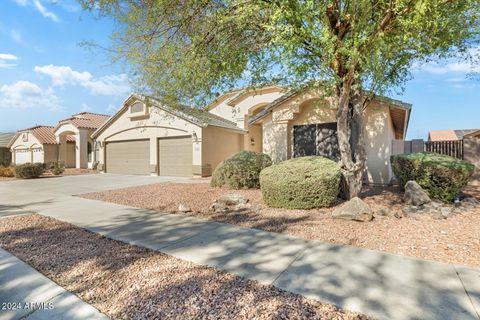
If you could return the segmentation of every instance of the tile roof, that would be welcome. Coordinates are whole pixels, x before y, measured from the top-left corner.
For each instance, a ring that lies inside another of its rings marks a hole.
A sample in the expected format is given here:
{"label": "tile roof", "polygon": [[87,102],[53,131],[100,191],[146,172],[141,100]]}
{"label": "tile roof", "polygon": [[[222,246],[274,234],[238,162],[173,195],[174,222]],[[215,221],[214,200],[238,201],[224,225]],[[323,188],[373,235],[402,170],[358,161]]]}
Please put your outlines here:
{"label": "tile roof", "polygon": [[[34,135],[37,140],[42,144],[58,144],[54,133],[54,127],[50,126],[44,126],[38,125],[40,126],[36,126],[18,131],[16,137],[22,133],[25,132],[29,132]],[[67,142],[75,142],[75,137],[68,134],[67,138]]]}
{"label": "tile roof", "polygon": [[464,129],[454,130],[455,133],[458,138],[459,139],[463,139],[464,136],[480,130],[479,128],[475,129]]}
{"label": "tile roof", "polygon": [[14,132],[11,132],[7,133],[0,133],[0,147],[8,147],[9,143],[15,135],[15,133]]}
{"label": "tile roof", "polygon": [[64,119],[65,120],[60,120],[55,128],[56,129],[61,125],[66,123],[70,123],[78,128],[95,129],[99,128],[102,124],[106,122],[110,116],[102,114],[93,113],[87,112],[83,112],[74,115],[70,118]]}
{"label": "tile roof", "polygon": [[[147,100],[150,101],[152,106],[156,107],[194,124],[201,127],[214,126],[237,131],[244,133],[247,131],[239,127],[238,127],[236,123],[228,120],[202,109],[190,108],[188,106],[168,107],[161,103],[158,99],[148,96],[133,93],[125,100],[124,105],[125,106],[127,101],[133,98],[143,101]],[[105,128],[116,119],[117,115],[121,113],[124,108],[123,106],[118,112],[109,119],[92,134],[92,137],[96,137]]]}
{"label": "tile roof", "polygon": [[431,141],[436,141],[455,140],[460,140],[457,135],[456,135],[454,130],[433,130],[429,132],[428,140]]}

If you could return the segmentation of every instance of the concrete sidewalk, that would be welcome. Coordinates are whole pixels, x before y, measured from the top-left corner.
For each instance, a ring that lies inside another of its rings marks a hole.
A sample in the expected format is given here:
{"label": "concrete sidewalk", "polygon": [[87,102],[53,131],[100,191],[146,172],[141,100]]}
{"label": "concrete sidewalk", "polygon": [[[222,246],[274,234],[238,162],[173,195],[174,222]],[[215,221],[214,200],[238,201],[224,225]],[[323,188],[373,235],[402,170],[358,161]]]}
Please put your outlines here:
{"label": "concrete sidewalk", "polygon": [[342,246],[290,237],[284,235],[191,218],[139,209],[65,195],[35,192],[27,199],[0,187],[0,212],[33,211],[59,219],[118,240],[164,252],[203,265],[208,265],[293,292],[347,309],[364,313],[380,319],[480,319],[480,270],[429,261],[348,246]]}
{"label": "concrete sidewalk", "polygon": [[56,284],[14,256],[0,248],[0,319],[4,320],[11,319],[47,320],[62,319],[82,320],[97,319],[109,319],[92,306],[86,303],[77,297]]}

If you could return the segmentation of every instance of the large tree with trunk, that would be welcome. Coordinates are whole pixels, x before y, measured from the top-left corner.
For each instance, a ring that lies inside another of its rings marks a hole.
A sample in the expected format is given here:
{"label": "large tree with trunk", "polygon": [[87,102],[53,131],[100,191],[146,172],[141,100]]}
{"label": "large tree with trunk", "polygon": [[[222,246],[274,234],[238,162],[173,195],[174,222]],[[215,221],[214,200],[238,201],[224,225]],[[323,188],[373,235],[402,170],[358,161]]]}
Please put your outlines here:
{"label": "large tree with trunk", "polygon": [[275,82],[293,89],[318,89],[334,99],[337,109],[337,126],[343,176],[343,196],[348,199],[357,195],[360,191],[366,160],[363,139],[363,110],[374,95],[382,93],[391,88],[401,87],[414,64],[427,62],[432,59],[452,57],[469,58],[479,43],[479,28],[480,0],[222,0],[79,0],[85,8],[114,18],[117,27],[112,34],[113,44],[111,50],[113,59],[127,61],[139,89],[154,95],[171,105],[181,102],[200,107],[217,93],[241,84],[254,87],[262,84]]}

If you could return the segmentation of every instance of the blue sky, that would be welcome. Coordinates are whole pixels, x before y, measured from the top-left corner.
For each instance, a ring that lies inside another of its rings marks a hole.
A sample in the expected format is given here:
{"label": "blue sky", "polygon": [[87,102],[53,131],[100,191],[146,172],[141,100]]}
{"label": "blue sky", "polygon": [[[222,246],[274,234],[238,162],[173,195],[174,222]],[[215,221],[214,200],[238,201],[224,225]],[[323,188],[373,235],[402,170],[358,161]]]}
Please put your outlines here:
{"label": "blue sky", "polygon": [[[107,19],[98,20],[89,13],[82,11],[80,6],[73,0],[2,0],[0,15],[0,131],[13,131],[39,124],[48,124],[53,125],[59,120],[82,111],[112,114],[131,90],[125,68],[120,65],[112,65],[107,55],[99,50],[93,53],[78,45],[83,41],[95,41],[101,45],[108,46],[113,24]],[[451,128],[455,129],[480,128],[480,81],[469,79],[465,76],[472,70],[472,66],[467,63],[456,61],[439,61],[434,64],[424,65],[413,73],[413,79],[408,82],[404,93],[393,97],[413,104],[413,112],[410,122],[408,138],[425,138],[429,130]]]}

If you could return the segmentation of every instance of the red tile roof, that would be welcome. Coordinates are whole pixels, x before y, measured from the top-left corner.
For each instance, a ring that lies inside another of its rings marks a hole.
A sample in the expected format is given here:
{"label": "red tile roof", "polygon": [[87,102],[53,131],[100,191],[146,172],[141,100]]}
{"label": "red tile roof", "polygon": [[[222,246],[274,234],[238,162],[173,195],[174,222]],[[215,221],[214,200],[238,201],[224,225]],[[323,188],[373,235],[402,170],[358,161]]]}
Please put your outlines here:
{"label": "red tile roof", "polygon": [[57,128],[62,124],[66,123],[70,123],[78,128],[96,129],[102,125],[110,116],[102,114],[93,113],[87,112],[83,112],[74,115],[70,118],[65,119],[60,121],[59,122],[56,127]]}
{"label": "red tile roof", "polygon": [[[19,133],[25,132],[29,132],[34,135],[35,138],[42,144],[58,144],[54,133],[54,127],[48,126],[43,126],[39,125],[29,128],[20,130]],[[75,142],[75,137],[68,134],[67,138],[67,142]]]}

